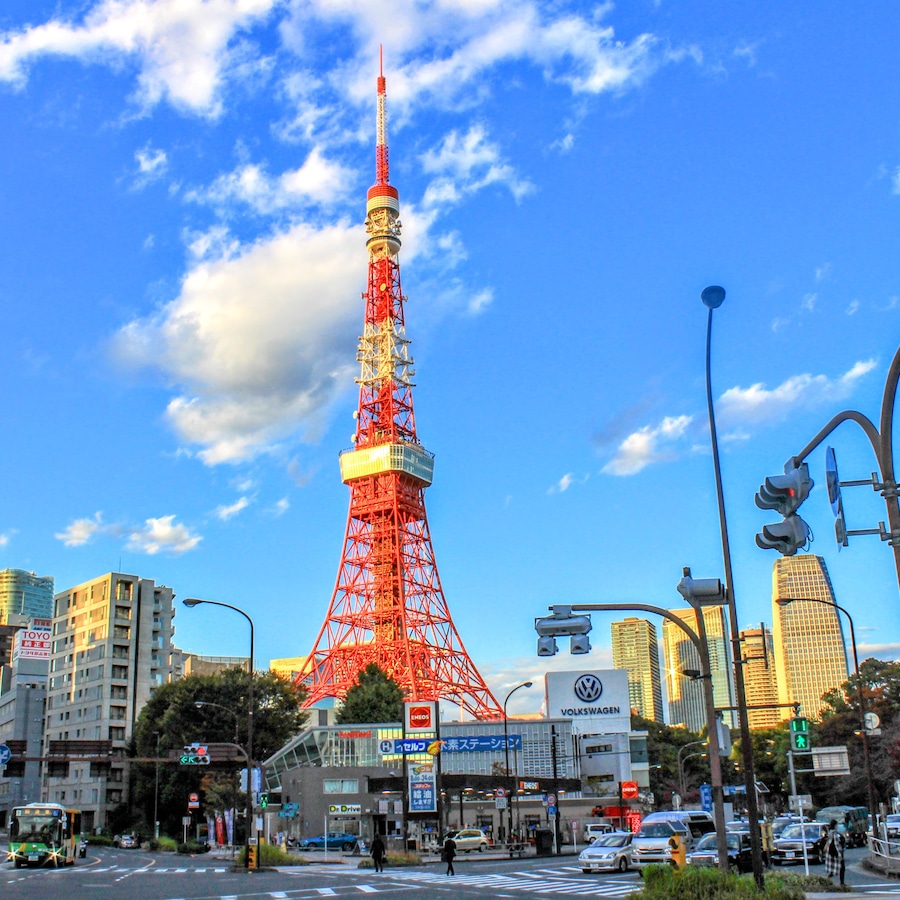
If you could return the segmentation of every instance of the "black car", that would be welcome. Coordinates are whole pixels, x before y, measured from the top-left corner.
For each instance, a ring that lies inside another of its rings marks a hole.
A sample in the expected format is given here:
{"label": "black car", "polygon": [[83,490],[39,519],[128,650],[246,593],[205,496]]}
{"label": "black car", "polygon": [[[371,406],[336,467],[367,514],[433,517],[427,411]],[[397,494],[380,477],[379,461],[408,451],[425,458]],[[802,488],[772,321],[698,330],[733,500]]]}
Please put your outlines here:
{"label": "black car", "polygon": [[[729,864],[730,869],[743,873],[752,871],[752,852],[749,832],[729,831],[726,836]],[[718,865],[718,835],[714,832],[704,835],[687,857],[687,863],[692,866],[710,866],[714,867]]]}
{"label": "black car", "polygon": [[804,856],[803,845],[805,842],[807,860],[813,864],[821,864],[824,860],[824,847],[827,839],[828,827],[825,823],[812,822],[789,824],[784,830],[779,838],[775,840],[772,855],[772,860],[775,865],[799,863],[803,862]]}

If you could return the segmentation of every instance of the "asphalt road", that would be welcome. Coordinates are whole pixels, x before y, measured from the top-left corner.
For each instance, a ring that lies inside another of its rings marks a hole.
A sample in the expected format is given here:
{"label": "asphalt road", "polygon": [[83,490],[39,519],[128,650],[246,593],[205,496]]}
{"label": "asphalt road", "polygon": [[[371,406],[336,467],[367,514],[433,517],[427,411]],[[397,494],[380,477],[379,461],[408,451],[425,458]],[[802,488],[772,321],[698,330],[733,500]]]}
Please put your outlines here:
{"label": "asphalt road", "polygon": [[[346,898],[374,895],[387,898],[509,898],[561,896],[623,898],[642,886],[637,873],[584,875],[573,856],[510,860],[463,854],[455,861],[456,876],[445,876],[445,864],[434,861],[415,868],[389,869],[382,873],[356,868],[360,859],[330,853],[327,863],[320,853],[307,855],[312,864],[255,873],[233,872],[230,861],[207,856],[190,858],[139,850],[91,849],[88,858],[67,869],[15,869],[8,862],[0,866],[0,896],[5,900],[48,898],[70,900],[120,900],[236,900],[240,898],[284,898],[288,900],[311,900],[325,897]],[[884,891],[900,896],[900,882],[888,883],[857,868],[856,863],[865,856],[865,849],[848,852],[848,881],[856,891]],[[784,871],[803,871],[797,865]],[[810,869],[821,874],[822,866]]]}

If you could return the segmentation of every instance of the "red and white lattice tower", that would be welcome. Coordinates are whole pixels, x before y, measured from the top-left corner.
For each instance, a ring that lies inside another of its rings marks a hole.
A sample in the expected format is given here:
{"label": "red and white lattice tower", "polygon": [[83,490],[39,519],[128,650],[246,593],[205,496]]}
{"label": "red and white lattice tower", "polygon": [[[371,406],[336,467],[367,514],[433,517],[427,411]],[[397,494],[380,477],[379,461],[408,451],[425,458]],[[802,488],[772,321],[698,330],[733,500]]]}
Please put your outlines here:
{"label": "red and white lattice tower", "polygon": [[360,387],[354,448],[340,455],[341,478],[350,488],[350,508],[340,568],[326,620],[296,680],[307,689],[306,707],[328,697],[342,698],[366,666],[374,662],[402,686],[409,700],[450,700],[472,716],[483,719],[500,717],[500,707],[466,652],[450,616],[436,566],[424,501],[425,488],[432,483],[433,456],[421,446],[416,434],[412,396],[413,364],[406,335],[398,253],[401,247],[398,190],[390,185],[385,114],[385,78],[381,73],[377,85],[376,184],[368,190],[366,227],[369,259],[363,334],[359,341]]}

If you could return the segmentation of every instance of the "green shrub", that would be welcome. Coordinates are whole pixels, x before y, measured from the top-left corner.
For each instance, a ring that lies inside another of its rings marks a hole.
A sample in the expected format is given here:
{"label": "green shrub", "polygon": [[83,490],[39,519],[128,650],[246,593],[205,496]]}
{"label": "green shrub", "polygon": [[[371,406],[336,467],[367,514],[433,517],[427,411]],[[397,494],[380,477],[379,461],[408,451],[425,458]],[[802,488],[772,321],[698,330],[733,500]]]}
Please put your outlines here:
{"label": "green shrub", "polygon": [[177,843],[176,853],[190,855],[202,854],[208,852],[209,848],[208,844],[193,841],[189,841],[186,843]]}
{"label": "green shrub", "polygon": [[[306,865],[307,861],[304,857],[284,852],[275,845],[263,843],[259,845],[260,853],[259,866],[289,866]],[[243,867],[246,863],[246,848],[242,848],[236,858],[236,864]]]}
{"label": "green shrub", "polygon": [[87,835],[87,840],[89,845],[98,846],[112,846],[113,841],[111,836],[105,835]]}
{"label": "green shrub", "polygon": [[[387,867],[397,867],[416,866],[422,863],[421,857],[414,853],[389,851],[384,858],[384,865]],[[374,863],[371,857],[363,857],[357,867],[363,869],[374,868]]]}
{"label": "green shrub", "polygon": [[155,851],[172,852],[176,852],[178,848],[178,842],[172,838],[162,835],[158,838],[150,840],[150,849]]}
{"label": "green shrub", "polygon": [[765,882],[765,894],[760,894],[752,875],[723,874],[715,868],[689,868],[677,870],[669,866],[648,866],[643,870],[644,890],[630,895],[633,900],[711,900],[758,900],[762,895],[768,900],[804,900],[805,890],[799,883],[786,881],[782,875],[769,874]]}

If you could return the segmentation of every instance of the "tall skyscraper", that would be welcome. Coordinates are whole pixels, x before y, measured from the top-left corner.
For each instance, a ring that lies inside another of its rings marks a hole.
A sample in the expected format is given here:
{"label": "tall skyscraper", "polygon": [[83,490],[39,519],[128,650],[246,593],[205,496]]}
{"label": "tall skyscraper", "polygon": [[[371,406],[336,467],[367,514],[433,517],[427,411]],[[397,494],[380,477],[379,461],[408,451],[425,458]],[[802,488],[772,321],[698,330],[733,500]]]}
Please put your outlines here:
{"label": "tall skyscraper", "polygon": [[83,811],[83,830],[106,826],[109,812],[127,799],[129,781],[126,748],[138,715],[156,687],[171,680],[174,626],[173,590],[133,575],[111,573],[56,594],[45,723],[45,755],[61,755],[74,760],[82,751],[96,757],[105,749],[112,755],[107,765],[76,761],[51,765],[42,800],[72,804]]}
{"label": "tall skyscraper", "polygon": [[[801,715],[817,719],[822,709],[822,696],[844,684],[849,676],[845,643],[838,610],[827,605],[836,601],[824,559],[811,554],[777,559],[773,569],[773,638],[780,703],[799,703]],[[783,598],[806,598],[826,602],[803,602],[799,599],[786,605],[778,604]]]}
{"label": "tall skyscraper", "polygon": [[36,576],[34,572],[18,569],[0,569],[0,625],[8,624],[10,613],[29,618],[50,619],[53,614],[53,602],[54,582],[53,578]]}
{"label": "tall skyscraper", "polygon": [[[743,630],[740,634],[742,658],[744,665],[745,692],[748,706],[748,724],[750,729],[756,729],[773,727],[790,715],[790,710],[778,708],[775,704],[779,703],[773,640],[771,631],[761,624],[760,628]],[[767,706],[767,709],[752,709]]]}
{"label": "tall skyscraper", "polygon": [[[680,724],[692,731],[699,731],[707,726],[702,680],[694,680],[681,674],[686,670],[703,670],[696,648],[681,628],[666,618],[662,627],[663,648],[670,723],[674,725]],[[722,607],[709,607],[703,613],[709,647],[714,703],[719,709],[734,706],[734,693],[732,683],[727,621]],[[670,611],[697,633],[697,618],[694,609],[676,609]],[[726,711],[723,719],[731,728],[734,724],[734,716]]]}
{"label": "tall skyscraper", "polygon": [[614,622],[611,627],[613,659],[613,667],[627,670],[630,707],[644,718],[659,722],[664,722],[662,699],[658,640],[655,626],[647,620],[628,616],[624,621]]}

